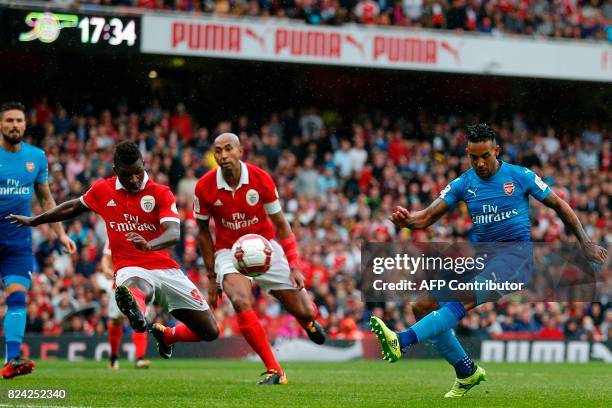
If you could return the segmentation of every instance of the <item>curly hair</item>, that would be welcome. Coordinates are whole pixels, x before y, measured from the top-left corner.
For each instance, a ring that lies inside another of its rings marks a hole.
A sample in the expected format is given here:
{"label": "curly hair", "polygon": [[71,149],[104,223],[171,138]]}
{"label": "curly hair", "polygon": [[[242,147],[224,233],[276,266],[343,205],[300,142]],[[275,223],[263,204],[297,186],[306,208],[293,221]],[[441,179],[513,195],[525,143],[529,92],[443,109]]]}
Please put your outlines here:
{"label": "curly hair", "polygon": [[136,144],[127,140],[125,140],[118,143],[115,147],[115,151],[113,159],[114,166],[128,166],[134,164],[138,160],[142,160],[142,155]]}
{"label": "curly hair", "polygon": [[496,136],[494,131],[485,123],[482,123],[474,125],[468,126],[466,134],[468,142],[475,143],[490,141],[496,143]]}

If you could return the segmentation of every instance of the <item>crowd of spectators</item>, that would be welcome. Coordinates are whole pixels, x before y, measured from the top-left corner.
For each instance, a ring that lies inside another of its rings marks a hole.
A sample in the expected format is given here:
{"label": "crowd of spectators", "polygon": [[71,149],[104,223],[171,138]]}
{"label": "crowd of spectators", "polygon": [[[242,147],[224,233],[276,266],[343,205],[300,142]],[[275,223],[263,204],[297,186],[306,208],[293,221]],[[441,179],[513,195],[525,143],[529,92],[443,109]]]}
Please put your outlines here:
{"label": "crowd of spectators", "polygon": [[[531,120],[518,112],[509,118],[480,118],[476,116],[434,116],[422,112],[413,117],[392,117],[380,112],[343,117],[338,111],[309,108],[272,112],[259,119],[243,115],[208,127],[198,123],[183,104],[170,108],[155,101],[142,112],[136,112],[121,104],[109,110],[90,107],[82,112],[68,112],[60,105],[42,98],[28,113],[27,140],[45,150],[48,159],[50,188],[58,204],[81,195],[98,178],[110,175],[114,142],[130,138],[141,148],[150,177],[171,187],[175,193],[182,220],[182,239],[173,252],[187,274],[205,294],[207,280],[196,245],[197,226],[191,210],[193,191],[198,178],[216,165],[210,147],[215,135],[231,130],[240,136],[245,152],[244,159],[268,170],[276,181],[283,209],[296,234],[301,252],[306,283],[320,309],[323,322],[331,338],[358,339],[365,334],[371,312],[384,317],[398,330],[415,322],[409,303],[364,304],[359,288],[360,244],[365,241],[429,241],[458,242],[471,239],[471,220],[463,205],[425,231],[397,230],[387,217],[396,204],[414,210],[422,209],[438,196],[441,189],[470,166],[464,152],[464,129],[467,124],[487,119],[498,134],[504,160],[527,166],[537,172],[577,213],[592,241],[608,245],[612,240],[611,184],[610,173],[610,129],[595,122],[580,129]],[[109,296],[99,263],[106,236],[104,224],[93,212],[65,225],[79,249],[73,257],[62,252],[52,230],[46,224],[32,230],[37,265],[28,299],[28,333],[52,333],[104,334],[106,326]],[[461,333],[480,336],[523,335],[552,338],[609,340],[612,333],[612,289],[595,303],[545,303],[517,304],[505,302],[485,305],[469,312],[457,330]],[[295,320],[282,311],[277,302],[256,290],[255,307],[271,337],[304,335]],[[573,240],[553,211],[538,203],[531,202],[532,236],[537,241]],[[238,332],[232,305],[226,299],[216,313],[224,337]],[[166,321],[171,318],[157,306],[152,318]],[[41,207],[34,203],[35,214]]]}
{"label": "crowd of spectators", "polygon": [[521,34],[542,37],[612,40],[612,0],[606,0],[249,0],[201,0],[52,0],[55,4],[68,5],[106,5],[139,7],[143,9],[166,10],[236,16],[257,16],[298,19],[313,25],[338,25],[351,22],[362,24],[467,31],[499,35]]}

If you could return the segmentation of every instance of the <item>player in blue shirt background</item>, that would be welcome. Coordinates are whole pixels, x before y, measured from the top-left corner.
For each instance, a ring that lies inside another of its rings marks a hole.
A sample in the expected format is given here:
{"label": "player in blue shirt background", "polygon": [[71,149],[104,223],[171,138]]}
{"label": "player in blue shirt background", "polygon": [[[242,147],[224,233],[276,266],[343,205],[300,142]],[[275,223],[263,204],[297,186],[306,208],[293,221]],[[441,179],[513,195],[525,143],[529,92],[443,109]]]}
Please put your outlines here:
{"label": "player in blue shirt background", "polygon": [[[498,160],[500,149],[494,132],[485,123],[468,127],[467,134],[467,151],[472,167],[442,190],[439,197],[426,209],[412,213],[399,206],[389,219],[399,228],[426,229],[451,210],[461,201],[465,202],[472,218],[474,234],[477,242],[530,242],[529,196],[532,196],[556,212],[566,226],[577,238],[584,255],[588,260],[600,264],[606,261],[608,251],[590,241],[575,213],[567,203],[561,199],[531,170]],[[495,301],[507,293],[498,292],[480,293],[468,292],[459,294],[459,301],[438,302],[433,294],[428,294],[413,304],[413,311],[418,321],[409,329],[399,333],[391,331],[380,318],[373,316],[370,323],[383,348],[384,359],[395,362],[410,345],[425,342],[432,344],[455,369],[457,377],[451,390],[445,394],[446,398],[461,397],[470,389],[485,379],[486,372],[471,360],[459,342],[452,330],[465,315],[466,311],[488,301]]]}
{"label": "player in blue shirt background", "polygon": [[[9,102],[0,106],[0,127],[2,137],[0,142],[0,273],[3,282],[5,300],[7,307],[3,325],[6,347],[5,364],[2,370],[2,377],[9,378],[30,373],[35,366],[31,360],[21,359],[20,348],[24,336],[26,321],[26,294],[30,287],[34,263],[31,230],[11,223],[7,218],[11,214],[30,216],[33,190],[44,210],[56,207],[47,180],[48,167],[44,151],[23,141],[26,125],[24,105],[17,102]],[[62,245],[71,253],[75,252],[77,246],[65,233],[62,224],[57,223],[52,226]]]}

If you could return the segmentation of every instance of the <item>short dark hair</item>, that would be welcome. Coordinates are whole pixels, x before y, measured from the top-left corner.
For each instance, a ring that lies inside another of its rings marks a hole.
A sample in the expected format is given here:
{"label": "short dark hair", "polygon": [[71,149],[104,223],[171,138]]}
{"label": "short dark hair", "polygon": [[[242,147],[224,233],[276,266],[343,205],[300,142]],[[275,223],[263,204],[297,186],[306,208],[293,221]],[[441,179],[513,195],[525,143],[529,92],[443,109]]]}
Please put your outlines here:
{"label": "short dark hair", "polygon": [[142,160],[142,155],[137,145],[131,141],[125,140],[118,143],[115,147],[115,151],[113,159],[114,166],[128,166],[134,164],[138,160]]}
{"label": "short dark hair", "polygon": [[466,134],[468,142],[476,143],[481,142],[491,141],[496,143],[496,136],[494,131],[485,123],[479,123],[479,124],[468,126]]}
{"label": "short dark hair", "polygon": [[9,110],[19,110],[25,114],[26,112],[25,106],[21,103],[16,101],[10,101],[12,102],[7,102],[1,105],[0,106],[0,114],[1,114]]}

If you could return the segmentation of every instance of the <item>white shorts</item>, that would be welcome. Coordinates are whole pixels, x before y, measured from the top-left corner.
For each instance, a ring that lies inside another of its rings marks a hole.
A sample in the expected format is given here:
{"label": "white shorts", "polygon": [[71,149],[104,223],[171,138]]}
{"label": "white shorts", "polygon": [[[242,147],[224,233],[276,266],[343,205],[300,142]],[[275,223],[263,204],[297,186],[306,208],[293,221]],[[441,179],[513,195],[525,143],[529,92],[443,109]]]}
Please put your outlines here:
{"label": "white shorts", "polygon": [[185,309],[205,311],[209,309],[208,305],[197,288],[184,274],[180,269],[157,269],[151,270],[138,267],[126,267],[117,271],[115,280],[118,287],[131,277],[137,277],[146,281],[154,288],[154,295],[150,303],[155,300],[167,310],[170,312],[177,309]]}
{"label": "white shorts", "polygon": [[[293,285],[290,279],[290,268],[282,247],[275,240],[269,240],[273,249],[272,253],[270,269],[265,273],[257,277],[253,278],[264,291],[269,294],[273,290],[297,289]],[[217,276],[217,282],[223,290],[223,281],[226,274],[239,273],[235,268],[232,261],[232,254],[230,249],[222,249],[215,252],[215,272]]]}
{"label": "white shorts", "polygon": [[109,298],[108,317],[113,320],[118,319],[124,317],[124,316],[119,309],[113,291],[109,296]]}

